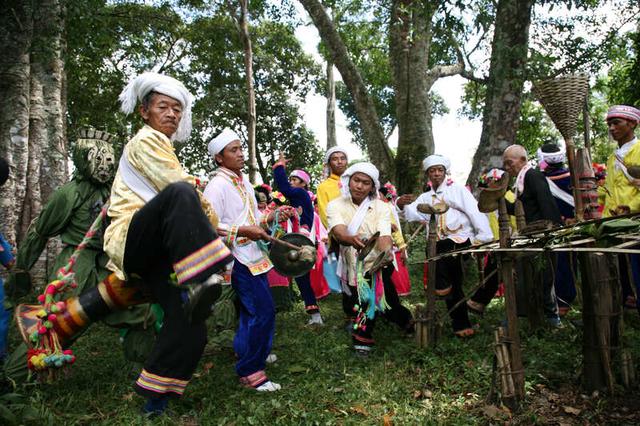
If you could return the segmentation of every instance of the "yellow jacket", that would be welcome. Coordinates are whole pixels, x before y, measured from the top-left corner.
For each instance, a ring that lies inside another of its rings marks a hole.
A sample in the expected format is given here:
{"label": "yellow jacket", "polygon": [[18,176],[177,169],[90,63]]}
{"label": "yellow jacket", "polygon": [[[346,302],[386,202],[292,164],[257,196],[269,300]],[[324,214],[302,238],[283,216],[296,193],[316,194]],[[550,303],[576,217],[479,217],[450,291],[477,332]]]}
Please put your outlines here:
{"label": "yellow jacket", "polygon": [[[132,167],[159,191],[174,182],[185,181],[195,186],[195,178],[184,171],[176,155],[171,141],[167,136],[146,125],[126,144],[122,155],[127,155],[128,160]],[[134,214],[145,205],[145,201],[130,189],[123,180],[118,169],[111,189],[110,206],[107,213],[111,221],[104,234],[104,249],[110,259],[108,266],[121,279],[126,279],[123,269],[123,260],[128,228]],[[218,220],[209,205],[203,203],[204,208],[210,220],[216,225]]]}
{"label": "yellow jacket", "polygon": [[327,212],[327,207],[328,203],[340,195],[340,189],[339,185],[340,181],[340,177],[332,173],[330,176],[318,185],[317,189],[318,211],[322,222],[325,227],[328,227]]}
{"label": "yellow jacket", "polygon": [[[611,210],[615,210],[618,206],[623,205],[629,206],[632,213],[640,212],[640,188],[631,184],[622,171],[616,167],[615,160],[615,154],[612,154],[607,161],[607,174],[605,182],[605,192],[603,217],[608,217],[612,215]],[[640,166],[640,141],[636,140],[635,144],[631,148],[623,158],[624,163],[627,167],[632,166]]]}
{"label": "yellow jacket", "polygon": [[[499,240],[499,223],[497,211],[488,213],[489,224],[493,234],[495,240]],[[515,194],[509,189],[505,194],[505,198],[507,201],[512,203],[515,202]],[[511,229],[515,231],[516,227],[515,216],[511,215],[509,217]]]}

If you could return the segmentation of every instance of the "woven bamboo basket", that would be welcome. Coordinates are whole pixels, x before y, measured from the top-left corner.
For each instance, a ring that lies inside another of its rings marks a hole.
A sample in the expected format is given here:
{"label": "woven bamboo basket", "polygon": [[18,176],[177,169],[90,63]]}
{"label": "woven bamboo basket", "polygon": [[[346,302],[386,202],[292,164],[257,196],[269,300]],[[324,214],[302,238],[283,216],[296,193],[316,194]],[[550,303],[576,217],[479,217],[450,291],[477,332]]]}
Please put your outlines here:
{"label": "woven bamboo basket", "polygon": [[575,74],[537,82],[533,86],[532,92],[542,105],[559,131],[565,139],[573,139],[576,131],[579,115],[582,111],[589,89],[588,76],[585,74]]}

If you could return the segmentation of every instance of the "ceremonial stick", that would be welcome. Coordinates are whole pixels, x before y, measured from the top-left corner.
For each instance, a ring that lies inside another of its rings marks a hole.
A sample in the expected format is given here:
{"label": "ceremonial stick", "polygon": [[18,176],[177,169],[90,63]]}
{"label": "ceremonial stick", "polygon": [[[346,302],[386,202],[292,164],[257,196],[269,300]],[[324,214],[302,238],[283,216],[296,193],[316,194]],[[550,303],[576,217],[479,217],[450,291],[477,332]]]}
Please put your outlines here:
{"label": "ceremonial stick", "polygon": [[420,232],[425,225],[425,222],[421,222],[417,229],[413,232],[406,242],[407,247],[415,238]]}
{"label": "ceremonial stick", "polygon": [[296,250],[300,250],[303,248],[302,247],[274,237],[270,236],[269,235],[266,239],[270,242],[280,244],[292,249]]}

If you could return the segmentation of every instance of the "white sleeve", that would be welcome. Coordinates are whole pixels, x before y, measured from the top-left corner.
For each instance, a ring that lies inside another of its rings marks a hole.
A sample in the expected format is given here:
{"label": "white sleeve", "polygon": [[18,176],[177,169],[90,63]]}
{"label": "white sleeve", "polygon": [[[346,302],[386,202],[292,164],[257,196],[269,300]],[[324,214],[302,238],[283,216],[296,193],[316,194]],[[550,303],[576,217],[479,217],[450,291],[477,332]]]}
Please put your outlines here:
{"label": "white sleeve", "polygon": [[429,222],[430,216],[426,214],[422,213],[417,210],[417,205],[424,203],[430,204],[429,202],[429,198],[427,193],[423,193],[412,203],[404,206],[403,210],[397,209],[399,216],[404,218],[407,222]]}
{"label": "white sleeve", "polygon": [[203,193],[203,195],[212,206],[219,218],[219,226],[223,228],[228,228],[231,224],[223,223],[225,201],[223,184],[215,179],[212,179],[207,185]]}
{"label": "white sleeve", "polygon": [[451,206],[465,213],[469,219],[475,231],[475,239],[483,243],[493,241],[494,237],[490,227],[488,219],[486,214],[482,213],[478,210],[477,201],[469,190],[462,186],[457,186],[455,189],[455,195],[452,199],[452,204]]}

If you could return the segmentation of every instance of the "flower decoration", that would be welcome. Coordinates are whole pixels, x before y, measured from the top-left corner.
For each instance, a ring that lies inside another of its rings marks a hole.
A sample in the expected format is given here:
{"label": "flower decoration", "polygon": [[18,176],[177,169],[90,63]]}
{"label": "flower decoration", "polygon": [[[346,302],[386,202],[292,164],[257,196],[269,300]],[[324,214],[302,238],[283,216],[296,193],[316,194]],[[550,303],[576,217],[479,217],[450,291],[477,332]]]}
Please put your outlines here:
{"label": "flower decoration", "polygon": [[286,197],[280,192],[278,191],[274,191],[270,193],[272,200],[279,202],[280,204],[281,205],[286,203],[287,201]]}
{"label": "flower decoration", "polygon": [[386,198],[391,201],[395,200],[398,197],[396,187],[390,182],[388,182],[383,185],[384,188],[386,188],[386,193],[385,198]]}

